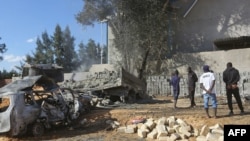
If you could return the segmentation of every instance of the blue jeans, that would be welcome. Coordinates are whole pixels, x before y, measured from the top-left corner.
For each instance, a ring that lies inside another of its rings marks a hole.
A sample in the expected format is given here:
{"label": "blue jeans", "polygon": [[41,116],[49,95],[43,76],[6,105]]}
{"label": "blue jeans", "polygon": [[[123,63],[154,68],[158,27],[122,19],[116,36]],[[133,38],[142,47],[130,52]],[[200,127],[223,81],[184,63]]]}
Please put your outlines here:
{"label": "blue jeans", "polygon": [[209,99],[211,99],[212,105],[213,108],[217,108],[217,101],[216,96],[213,92],[213,94],[209,94],[205,93],[207,94],[203,94],[204,104],[204,108],[208,108],[209,106]]}

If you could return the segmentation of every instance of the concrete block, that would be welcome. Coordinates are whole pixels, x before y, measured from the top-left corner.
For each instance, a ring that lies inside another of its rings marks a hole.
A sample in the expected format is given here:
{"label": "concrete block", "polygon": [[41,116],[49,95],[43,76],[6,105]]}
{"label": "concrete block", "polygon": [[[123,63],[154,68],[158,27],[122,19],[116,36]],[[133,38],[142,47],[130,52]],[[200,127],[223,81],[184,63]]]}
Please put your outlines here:
{"label": "concrete block", "polygon": [[152,130],[149,134],[148,132],[147,138],[152,139],[156,139],[158,134],[157,130],[156,129]]}

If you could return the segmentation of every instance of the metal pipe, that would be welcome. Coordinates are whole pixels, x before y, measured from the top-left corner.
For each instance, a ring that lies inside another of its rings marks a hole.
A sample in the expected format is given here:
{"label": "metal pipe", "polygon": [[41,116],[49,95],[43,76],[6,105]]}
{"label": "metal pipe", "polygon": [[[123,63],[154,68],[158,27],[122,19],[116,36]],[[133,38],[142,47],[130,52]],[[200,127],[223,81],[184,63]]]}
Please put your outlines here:
{"label": "metal pipe", "polygon": [[186,12],[183,17],[185,18],[196,4],[198,1],[199,0],[195,0],[191,6]]}

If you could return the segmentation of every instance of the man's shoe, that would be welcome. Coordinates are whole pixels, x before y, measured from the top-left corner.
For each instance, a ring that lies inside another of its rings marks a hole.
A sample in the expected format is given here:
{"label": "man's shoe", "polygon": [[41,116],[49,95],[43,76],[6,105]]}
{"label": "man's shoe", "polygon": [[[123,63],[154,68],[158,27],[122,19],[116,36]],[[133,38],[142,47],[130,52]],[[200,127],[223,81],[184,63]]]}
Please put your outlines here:
{"label": "man's shoe", "polygon": [[191,108],[195,108],[196,106],[196,104],[192,104],[188,107]]}
{"label": "man's shoe", "polygon": [[234,114],[231,110],[228,115],[228,116],[232,116]]}
{"label": "man's shoe", "polygon": [[244,115],[245,113],[246,112],[242,111],[241,110],[240,115]]}

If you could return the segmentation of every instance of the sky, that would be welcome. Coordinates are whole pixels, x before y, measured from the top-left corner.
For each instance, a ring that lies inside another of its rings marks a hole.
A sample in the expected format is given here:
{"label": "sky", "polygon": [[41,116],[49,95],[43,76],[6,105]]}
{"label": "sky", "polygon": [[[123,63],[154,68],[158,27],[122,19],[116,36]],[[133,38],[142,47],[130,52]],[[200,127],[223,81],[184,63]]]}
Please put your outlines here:
{"label": "sky", "polygon": [[78,51],[78,46],[80,42],[87,44],[88,40],[91,39],[95,40],[96,43],[105,44],[106,38],[104,32],[106,32],[105,23],[96,23],[94,26],[84,27],[78,23],[75,18],[75,15],[81,11],[83,7],[83,0],[0,0],[0,40],[0,44],[5,43],[8,51],[0,55],[4,57],[4,61],[0,61],[0,71],[5,70],[9,71],[16,68],[14,66],[20,66],[24,59],[27,54],[32,55],[32,52],[35,52],[36,45],[36,41],[37,37],[41,38],[42,33],[46,31],[50,37],[54,34],[56,25],[59,24],[62,30],[63,30],[68,26],[71,32],[71,36],[75,37],[75,50]]}

